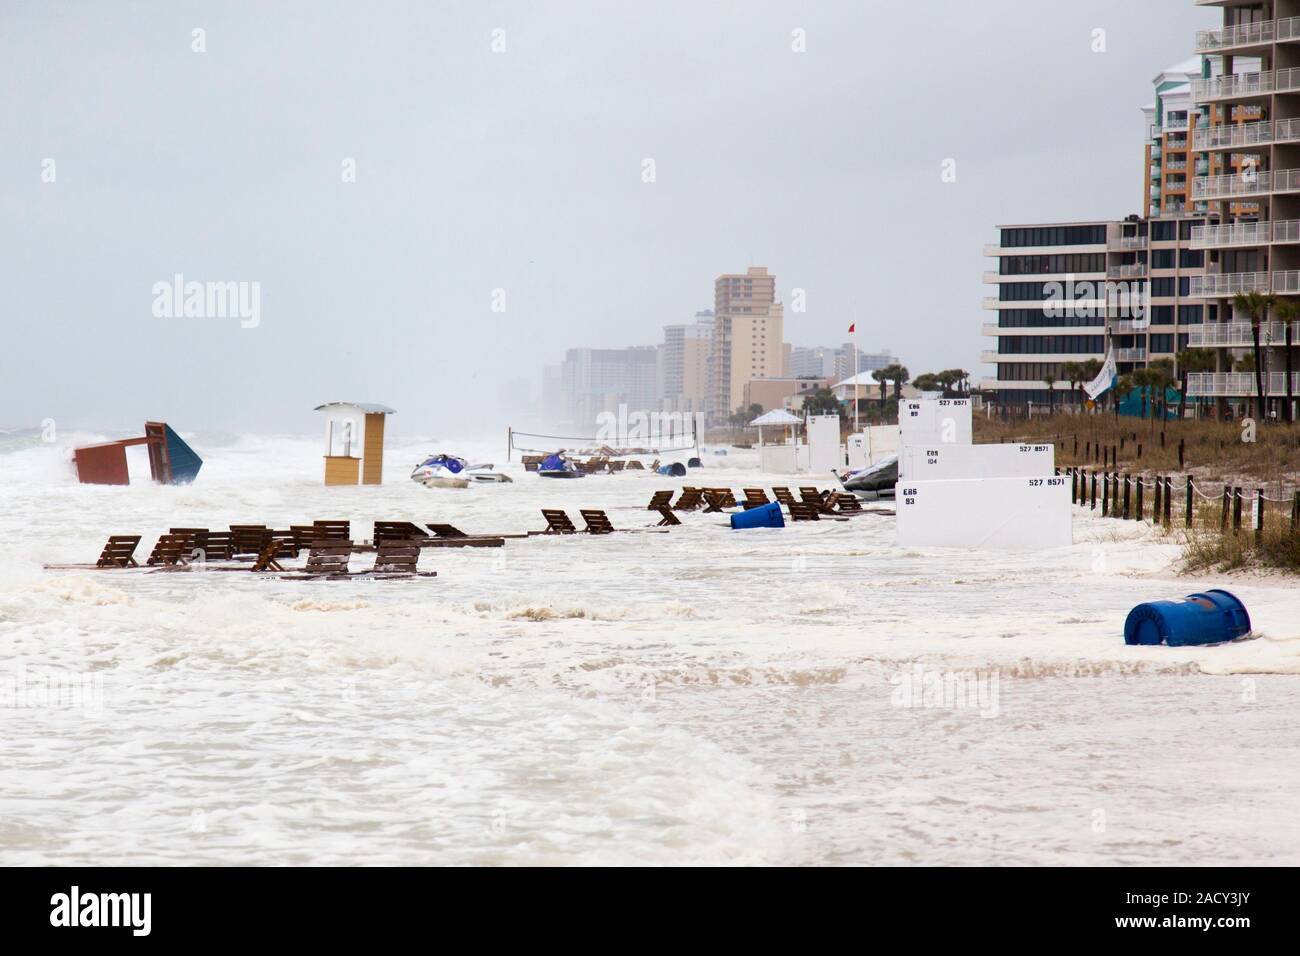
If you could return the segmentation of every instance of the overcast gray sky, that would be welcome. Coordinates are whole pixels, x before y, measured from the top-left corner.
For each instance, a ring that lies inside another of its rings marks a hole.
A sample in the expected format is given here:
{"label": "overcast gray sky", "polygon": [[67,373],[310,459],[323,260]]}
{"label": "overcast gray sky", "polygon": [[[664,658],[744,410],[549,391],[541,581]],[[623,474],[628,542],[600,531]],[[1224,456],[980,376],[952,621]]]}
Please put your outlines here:
{"label": "overcast gray sky", "polygon": [[[314,405],[327,400],[382,401],[399,409],[394,428],[421,434],[522,420],[544,363],[558,362],[567,347],[656,344],[663,326],[711,306],[713,277],[760,263],[775,271],[783,300],[805,288],[807,312],[786,314],[786,339],[798,345],[839,344],[856,310],[861,346],[893,349],[915,373],[951,366],[979,371],[983,249],[996,223],[1115,217],[1141,210],[1143,105],[1156,72],[1191,55],[1195,29],[1215,25],[1220,11],[1182,0],[948,0],[944,2],[434,2],[0,2],[0,251],[5,265],[0,426],[32,425],[49,416],[68,427],[133,428],[153,417],[185,429],[315,432]],[[188,280],[260,283],[260,324],[244,329],[237,318],[155,318],[153,285],[179,272]],[[957,182],[941,182],[944,159],[956,159]],[[792,51],[792,30],[806,31],[806,53]],[[1106,52],[1093,53],[1093,29],[1106,30]],[[655,182],[642,182],[643,159],[655,160]],[[493,312],[493,289],[505,289],[505,312]],[[345,160],[356,160],[355,182],[344,182]],[[505,52],[492,51],[495,30],[504,30]],[[201,27],[207,50],[192,50]]]}

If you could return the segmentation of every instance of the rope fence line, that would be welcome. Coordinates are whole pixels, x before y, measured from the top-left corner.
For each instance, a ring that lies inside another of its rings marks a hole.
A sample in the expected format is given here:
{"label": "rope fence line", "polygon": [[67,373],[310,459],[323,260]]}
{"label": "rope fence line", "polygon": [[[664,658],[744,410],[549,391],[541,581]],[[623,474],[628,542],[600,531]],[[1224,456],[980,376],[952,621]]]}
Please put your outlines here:
{"label": "rope fence line", "polygon": [[[1174,492],[1172,475],[1150,478],[1112,471],[1100,471],[1100,489],[1098,471],[1069,466],[1054,469],[1056,475],[1066,474],[1071,477],[1071,503],[1095,511],[1098,506],[1098,492],[1101,491],[1101,513],[1103,517],[1130,519],[1171,528]],[[1185,489],[1183,510],[1185,527],[1192,529],[1195,519],[1194,499],[1223,502],[1218,530],[1226,532],[1230,519],[1234,533],[1241,531],[1243,515],[1243,503],[1249,498],[1248,516],[1252,521],[1257,542],[1263,533],[1267,503],[1291,504],[1290,525],[1292,532],[1300,532],[1300,489],[1294,489],[1290,498],[1267,497],[1263,488],[1257,488],[1251,496],[1244,487],[1222,482],[1219,494],[1206,494],[1190,474],[1182,482]],[[1150,490],[1153,500],[1148,521],[1144,493]]]}

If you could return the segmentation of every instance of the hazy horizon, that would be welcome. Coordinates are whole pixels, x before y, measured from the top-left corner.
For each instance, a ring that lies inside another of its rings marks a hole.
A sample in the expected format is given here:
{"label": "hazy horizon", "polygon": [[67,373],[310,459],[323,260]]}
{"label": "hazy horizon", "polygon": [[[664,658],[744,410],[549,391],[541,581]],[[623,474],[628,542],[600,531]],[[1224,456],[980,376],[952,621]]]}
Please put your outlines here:
{"label": "hazy horizon", "polygon": [[[785,339],[796,346],[839,345],[856,320],[862,349],[889,349],[914,373],[959,366],[980,374],[983,248],[999,223],[1114,218],[1141,211],[1143,114],[1157,72],[1191,55],[1195,30],[1216,24],[1220,11],[1183,0],[1054,4],[989,0],[883,8],[847,3],[673,3],[613,9],[590,3],[361,4],[1,4],[0,75],[5,79],[0,244],[9,267],[2,427],[29,427],[51,417],[63,428],[113,431],[159,418],[182,430],[311,432],[320,426],[312,407],[330,400],[385,402],[399,411],[394,426],[407,434],[524,424],[537,405],[542,365],[559,363],[568,348],[659,344],[663,328],[711,307],[713,278],[760,264],[774,272],[786,308]],[[235,318],[158,318],[155,284],[189,281],[257,284],[260,310],[255,328]],[[807,312],[789,310],[793,288],[806,290]],[[944,160],[956,160],[957,182],[941,181]],[[1094,29],[1105,29],[1106,52],[1093,52]],[[505,289],[505,312],[492,311],[496,289]],[[644,159],[654,160],[654,182],[643,182]]]}

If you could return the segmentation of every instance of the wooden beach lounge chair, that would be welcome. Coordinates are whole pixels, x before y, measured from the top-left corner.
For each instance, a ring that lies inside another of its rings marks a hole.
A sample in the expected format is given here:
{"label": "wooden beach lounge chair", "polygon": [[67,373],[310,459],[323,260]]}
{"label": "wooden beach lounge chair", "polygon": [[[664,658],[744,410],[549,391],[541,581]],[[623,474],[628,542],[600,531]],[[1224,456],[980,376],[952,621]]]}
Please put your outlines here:
{"label": "wooden beach lounge chair", "polygon": [[547,529],[542,534],[572,534],[577,533],[577,529],[565,511],[556,509],[542,509],[542,513],[547,522]]}
{"label": "wooden beach lounge chair", "polygon": [[610,473],[617,473],[622,471],[626,468],[627,462],[621,459],[615,459],[608,462],[608,469]]}
{"label": "wooden beach lounge chair", "polygon": [[797,502],[792,500],[787,507],[792,521],[819,521],[821,510],[816,504],[804,502]]}
{"label": "wooden beach lounge chair", "polygon": [[311,548],[304,570],[305,574],[314,576],[323,575],[346,575],[353,546],[351,540],[325,539],[318,539]]}
{"label": "wooden beach lounge chair", "polygon": [[324,537],[334,540],[350,540],[350,522],[346,520],[315,520],[312,526],[317,529],[317,537]]}
{"label": "wooden beach lounge chair", "polygon": [[669,489],[654,492],[646,509],[656,511],[666,507],[671,507],[673,492]]}
{"label": "wooden beach lounge chair", "polygon": [[163,534],[159,538],[146,562],[148,566],[160,565],[170,567],[184,565],[186,556],[189,552],[189,546],[193,541],[193,537],[186,535]]}
{"label": "wooden beach lounge chair", "polygon": [[397,540],[387,539],[378,548],[372,573],[384,577],[393,577],[436,576],[436,572],[418,572],[418,560],[421,548],[418,539]]}
{"label": "wooden beach lounge chair", "polygon": [[838,508],[838,513],[846,515],[856,515],[864,513],[859,500],[856,496],[850,493],[833,493],[831,497],[834,507]]}
{"label": "wooden beach lounge chair", "polygon": [[746,509],[762,506],[770,503],[770,500],[762,488],[744,488],[743,492],[745,496],[745,500],[744,505]]}
{"label": "wooden beach lounge chair", "polygon": [[529,533],[489,534],[469,534],[453,525],[442,523],[430,523],[426,525],[433,533],[433,537],[418,538],[421,547],[502,547],[506,538],[527,538]]}
{"label": "wooden beach lounge chair", "polygon": [[626,470],[644,470],[645,466],[639,459],[631,459],[626,462]]}
{"label": "wooden beach lounge chair", "polygon": [[592,534],[609,534],[615,531],[605,511],[593,509],[582,509],[580,513],[586,525],[586,532]]}
{"label": "wooden beach lounge chair", "polygon": [[249,570],[255,572],[274,571],[281,572],[285,570],[276,559],[281,556],[284,548],[284,540],[272,538],[263,548]]}
{"label": "wooden beach lounge chair", "polygon": [[701,506],[703,497],[701,489],[697,488],[683,486],[681,495],[678,500],[672,507],[674,511],[691,511],[695,510]]}
{"label": "wooden beach lounge chair", "polygon": [[788,487],[772,487],[773,495],[777,501],[788,509],[797,502]]}
{"label": "wooden beach lounge chair", "polygon": [[706,488],[702,492],[705,503],[704,513],[722,513],[727,506],[727,500],[730,496],[730,492],[720,489]]}
{"label": "wooden beach lounge chair", "polygon": [[467,534],[455,526],[443,523],[429,523],[427,526],[437,538],[464,538],[469,536]]}
{"label": "wooden beach lounge chair", "polygon": [[204,528],[182,528],[174,527],[169,529],[169,533],[192,538],[188,553],[193,555],[195,551],[201,552],[201,559],[205,561],[218,561],[231,560],[234,555],[234,541],[232,533],[220,531],[214,532]]}
{"label": "wooden beach lounge chair", "polygon": [[424,539],[429,537],[428,533],[412,522],[398,521],[374,521],[373,539],[376,549],[388,541],[406,541],[414,539]]}
{"label": "wooden beach lounge chair", "polygon": [[660,520],[657,524],[658,527],[667,527],[681,525],[681,521],[668,506],[662,506],[657,509],[661,516]]}
{"label": "wooden beach lounge chair", "polygon": [[229,526],[232,537],[232,557],[243,555],[258,555],[265,546],[270,536],[270,529],[264,525],[233,525]]}
{"label": "wooden beach lounge chair", "polygon": [[730,488],[708,488],[704,490],[706,496],[710,491],[720,498],[722,502],[722,508],[737,507],[737,502],[734,494]]}
{"label": "wooden beach lounge chair", "polygon": [[134,554],[141,540],[141,535],[115,535],[109,537],[95,566],[99,568],[115,568],[138,567]]}
{"label": "wooden beach lounge chair", "polygon": [[526,472],[534,472],[538,471],[541,462],[544,456],[536,455],[526,455],[521,458]]}

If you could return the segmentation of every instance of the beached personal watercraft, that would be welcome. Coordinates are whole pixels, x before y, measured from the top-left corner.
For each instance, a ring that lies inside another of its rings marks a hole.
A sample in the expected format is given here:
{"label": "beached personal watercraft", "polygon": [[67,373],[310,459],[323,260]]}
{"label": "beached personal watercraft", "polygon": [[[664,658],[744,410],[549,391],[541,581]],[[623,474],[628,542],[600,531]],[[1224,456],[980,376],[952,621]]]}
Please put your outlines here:
{"label": "beached personal watercraft", "polygon": [[539,464],[537,473],[540,477],[553,478],[580,478],[585,477],[585,473],[578,469],[576,465],[564,456],[563,451],[545,457]]}
{"label": "beached personal watercraft", "polygon": [[493,471],[493,464],[471,464],[462,458],[444,454],[436,454],[429,457],[416,466],[411,475],[411,479],[428,487],[440,487],[463,488],[473,484],[504,483],[513,481],[509,476]]}
{"label": "beached personal watercraft", "polygon": [[859,494],[867,498],[893,498],[898,477],[898,456],[891,456],[867,467],[841,476],[835,473],[845,490]]}

